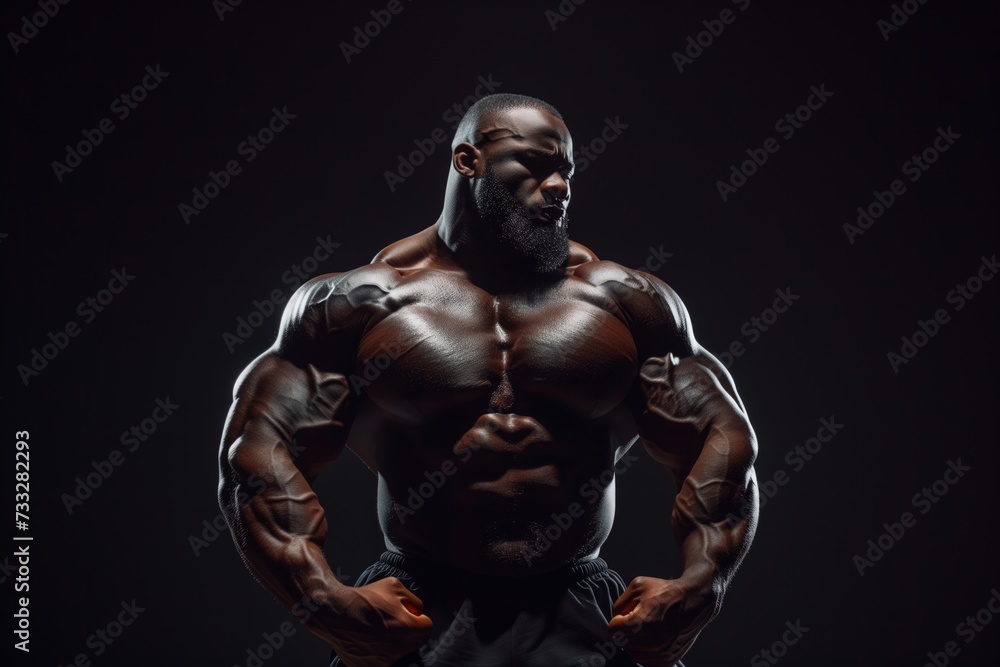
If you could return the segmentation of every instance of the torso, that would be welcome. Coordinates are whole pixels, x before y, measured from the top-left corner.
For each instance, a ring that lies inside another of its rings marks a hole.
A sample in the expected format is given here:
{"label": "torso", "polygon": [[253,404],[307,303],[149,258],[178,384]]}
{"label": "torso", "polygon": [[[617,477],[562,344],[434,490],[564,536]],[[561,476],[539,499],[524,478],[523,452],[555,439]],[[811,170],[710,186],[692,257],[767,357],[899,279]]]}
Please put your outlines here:
{"label": "torso", "polygon": [[[361,397],[347,444],[379,473],[378,510],[388,549],[486,574],[534,574],[595,557],[611,529],[614,512],[614,485],[609,471],[637,434],[627,398],[634,389],[640,360],[633,338],[614,299],[595,277],[605,262],[572,261],[563,279],[526,292],[491,294],[475,285],[453,265],[438,265],[424,257],[419,263],[393,267],[372,304],[358,348],[354,385]],[[412,238],[414,243],[427,243],[426,231]]]}

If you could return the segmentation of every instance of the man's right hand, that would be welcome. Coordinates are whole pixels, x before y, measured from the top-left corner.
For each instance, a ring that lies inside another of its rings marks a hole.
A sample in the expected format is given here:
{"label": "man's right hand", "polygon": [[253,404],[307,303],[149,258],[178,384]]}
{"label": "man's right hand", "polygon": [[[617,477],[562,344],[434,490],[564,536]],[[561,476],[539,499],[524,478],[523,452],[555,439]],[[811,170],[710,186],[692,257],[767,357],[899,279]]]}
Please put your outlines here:
{"label": "man's right hand", "polygon": [[338,604],[337,629],[327,638],[346,667],[388,667],[404,656],[417,650],[429,638],[433,624],[431,619],[422,613],[423,603],[397,577],[389,577],[366,585],[345,589]]}

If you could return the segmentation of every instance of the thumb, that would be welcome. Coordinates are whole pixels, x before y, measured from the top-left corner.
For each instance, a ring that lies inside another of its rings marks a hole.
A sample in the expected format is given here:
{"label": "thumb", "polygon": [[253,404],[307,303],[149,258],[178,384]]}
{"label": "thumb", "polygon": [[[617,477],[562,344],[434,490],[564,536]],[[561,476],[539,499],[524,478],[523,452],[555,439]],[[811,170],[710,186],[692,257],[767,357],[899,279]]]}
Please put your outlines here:
{"label": "thumb", "polygon": [[427,615],[420,613],[422,614],[413,614],[411,619],[410,619],[414,626],[420,629],[425,629],[429,630],[433,628],[433,621]]}
{"label": "thumb", "polygon": [[609,622],[608,626],[611,631],[626,630],[630,629],[636,625],[636,621],[640,612],[639,608],[642,601],[633,599],[629,601],[625,607],[615,613]]}
{"label": "thumb", "polygon": [[609,630],[613,631],[622,630],[627,624],[627,620],[630,615],[614,615],[608,624]]}
{"label": "thumb", "polygon": [[405,588],[400,591],[400,602],[406,611],[415,616],[422,616],[423,608],[423,601],[411,591]]}

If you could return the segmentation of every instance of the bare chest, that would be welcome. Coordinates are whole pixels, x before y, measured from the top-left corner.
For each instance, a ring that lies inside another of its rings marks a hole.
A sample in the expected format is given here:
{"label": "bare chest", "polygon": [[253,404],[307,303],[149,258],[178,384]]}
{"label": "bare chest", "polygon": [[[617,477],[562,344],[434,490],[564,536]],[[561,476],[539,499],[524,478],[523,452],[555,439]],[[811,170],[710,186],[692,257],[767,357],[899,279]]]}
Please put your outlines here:
{"label": "bare chest", "polygon": [[637,352],[630,332],[615,313],[615,304],[594,285],[570,278],[548,288],[517,294],[493,295],[444,274],[435,274],[394,287],[384,301],[383,310],[370,322],[360,342],[353,384],[356,393],[366,393],[379,407],[407,422],[422,423],[456,410],[531,414],[552,408],[580,418],[598,418],[619,405],[631,387],[637,372]]}

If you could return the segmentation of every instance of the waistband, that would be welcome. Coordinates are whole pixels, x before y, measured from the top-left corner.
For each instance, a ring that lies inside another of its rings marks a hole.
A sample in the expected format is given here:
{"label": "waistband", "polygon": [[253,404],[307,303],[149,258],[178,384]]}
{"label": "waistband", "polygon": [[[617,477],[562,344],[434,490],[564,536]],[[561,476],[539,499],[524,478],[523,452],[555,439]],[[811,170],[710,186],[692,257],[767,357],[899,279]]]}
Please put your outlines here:
{"label": "waistband", "polygon": [[421,575],[438,576],[447,574],[460,575],[485,580],[501,581],[510,583],[523,582],[527,583],[540,581],[565,580],[576,582],[592,576],[610,571],[605,561],[599,557],[586,561],[561,567],[550,572],[520,576],[486,575],[470,572],[444,564],[386,551],[378,558],[378,563],[412,575]]}

